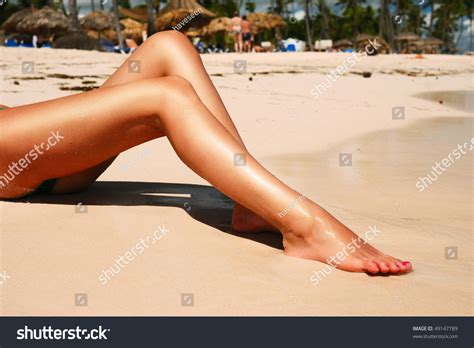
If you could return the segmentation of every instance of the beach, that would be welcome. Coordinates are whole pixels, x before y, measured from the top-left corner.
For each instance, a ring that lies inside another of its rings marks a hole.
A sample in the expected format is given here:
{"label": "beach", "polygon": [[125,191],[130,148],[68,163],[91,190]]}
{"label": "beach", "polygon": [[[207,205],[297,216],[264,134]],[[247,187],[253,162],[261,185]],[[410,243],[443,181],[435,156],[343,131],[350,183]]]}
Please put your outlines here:
{"label": "beach", "polygon": [[[293,53],[202,55],[203,62],[251,153],[277,177],[322,206],[360,235],[374,228],[379,232],[370,243],[387,253],[412,262],[416,271],[404,276],[377,277],[335,270],[321,274],[325,264],[284,256],[279,235],[234,233],[229,226],[233,203],[181,163],[166,139],[155,140],[123,153],[87,192],[62,196],[38,196],[16,202],[0,202],[0,315],[13,316],[39,315],[52,316],[181,315],[346,316],[473,316],[473,152],[469,143],[474,136],[473,58],[468,56],[425,55],[420,59],[413,55],[383,55],[362,58],[337,77],[333,73],[350,57],[350,53]],[[0,47],[0,103],[12,106],[33,103],[77,93],[101,85],[128,56],[88,51],[10,48]],[[325,81],[317,96],[310,91]],[[433,173],[434,163],[441,163],[443,168]]]}

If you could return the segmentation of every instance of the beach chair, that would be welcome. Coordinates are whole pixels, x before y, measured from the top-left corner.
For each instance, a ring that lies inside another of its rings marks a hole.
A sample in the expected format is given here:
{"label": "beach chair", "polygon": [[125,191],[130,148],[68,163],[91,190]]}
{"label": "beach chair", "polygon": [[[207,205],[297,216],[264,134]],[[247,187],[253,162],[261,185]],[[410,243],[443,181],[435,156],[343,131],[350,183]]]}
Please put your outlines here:
{"label": "beach chair", "polygon": [[32,48],[34,47],[32,43],[26,43],[22,42],[17,46],[20,47],[28,48]]}
{"label": "beach chair", "polygon": [[17,40],[13,39],[6,39],[4,42],[6,47],[18,47],[18,43]]}

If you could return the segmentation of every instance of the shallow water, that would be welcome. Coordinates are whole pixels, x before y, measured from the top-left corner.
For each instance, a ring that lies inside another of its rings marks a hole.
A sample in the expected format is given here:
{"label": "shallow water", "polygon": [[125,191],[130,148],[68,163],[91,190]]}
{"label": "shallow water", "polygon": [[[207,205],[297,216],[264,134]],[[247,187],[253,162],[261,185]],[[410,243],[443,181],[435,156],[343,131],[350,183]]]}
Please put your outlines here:
{"label": "shallow water", "polygon": [[469,112],[474,112],[474,91],[470,90],[461,90],[457,91],[446,91],[426,92],[417,94],[414,96],[421,98],[433,101],[438,103],[443,104],[456,109]]}
{"label": "shallow water", "polygon": [[[323,203],[345,209],[364,211],[368,214],[378,212],[382,215],[397,215],[403,218],[417,220],[424,218],[435,219],[450,219],[456,217],[455,225],[468,229],[472,216],[473,177],[473,153],[470,141],[474,136],[474,118],[432,118],[418,121],[406,127],[370,133],[350,140],[323,152],[285,156],[272,159],[273,163],[284,176],[285,181],[299,181],[303,179],[304,187],[311,190],[311,197]],[[436,175],[436,179],[421,192],[417,184],[421,177],[425,177],[432,173],[432,166],[442,161],[460,145],[465,153],[456,159],[452,155],[448,168]],[[342,164],[340,160],[341,154],[347,154]]]}

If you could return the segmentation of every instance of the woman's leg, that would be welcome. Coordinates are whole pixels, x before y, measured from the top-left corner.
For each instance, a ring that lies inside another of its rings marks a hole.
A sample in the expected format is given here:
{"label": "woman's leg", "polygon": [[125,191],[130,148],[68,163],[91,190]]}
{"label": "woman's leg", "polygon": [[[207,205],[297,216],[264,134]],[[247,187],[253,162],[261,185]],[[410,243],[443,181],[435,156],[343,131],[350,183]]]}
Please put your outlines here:
{"label": "woman's leg", "polygon": [[[4,110],[0,122],[0,128],[3,133],[0,137],[0,173],[7,173],[11,176],[12,163],[18,168],[18,163],[40,145],[42,152],[34,161],[30,156],[27,168],[22,167],[28,174],[22,171],[5,186],[0,185],[0,196],[9,198],[22,195],[33,189],[46,178],[66,176],[96,165],[131,147],[161,136],[166,135],[180,158],[193,170],[227,195],[277,227],[282,232],[286,254],[330,263],[342,269],[353,271],[394,273],[410,271],[411,266],[384,254],[365,244],[354,234],[316,204],[285,185],[263,168],[211,113],[201,101],[190,83],[180,77],[167,77],[142,81],[98,90],[45,102]],[[333,259],[339,252],[346,251],[346,246],[358,242],[358,248],[338,262]],[[41,146],[53,131],[61,140],[46,151]],[[246,166],[236,166],[234,162],[235,153],[246,157]],[[13,145],[10,139],[23,139]]]}
{"label": "woman's leg", "polygon": [[[171,30],[155,34],[145,41],[117,70],[102,86],[104,88],[146,79],[168,76],[179,76],[189,81],[203,103],[238,142],[245,147],[241,137],[236,128],[217,91],[203,65],[200,56],[184,34]],[[64,193],[83,190],[92,184],[112,162],[113,158],[94,167],[58,180],[54,188],[53,193]],[[274,230],[276,229],[263,219],[237,203],[234,209],[232,224],[235,230],[245,232],[254,232],[264,230]]]}

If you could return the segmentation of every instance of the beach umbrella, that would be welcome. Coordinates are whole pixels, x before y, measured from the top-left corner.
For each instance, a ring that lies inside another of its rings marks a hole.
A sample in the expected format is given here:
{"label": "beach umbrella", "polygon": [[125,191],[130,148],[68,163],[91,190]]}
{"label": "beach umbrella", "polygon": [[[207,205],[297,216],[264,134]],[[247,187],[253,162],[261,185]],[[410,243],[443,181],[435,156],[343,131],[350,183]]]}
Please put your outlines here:
{"label": "beach umbrella", "polygon": [[[355,40],[356,44],[356,50],[360,52],[361,51],[365,51],[367,46],[371,46],[377,49],[374,53],[366,52],[370,55],[375,55],[379,53],[390,53],[390,47],[389,45],[383,38],[366,34],[359,34],[356,38]],[[374,47],[371,42],[375,42],[380,46],[378,47]]]}
{"label": "beach umbrella", "polygon": [[406,33],[401,33],[398,35],[394,37],[395,41],[415,41],[420,39],[421,38],[417,35],[413,33],[409,32],[404,32]]}
{"label": "beach umbrella", "polygon": [[352,41],[348,39],[342,39],[335,42],[334,42],[332,47],[335,49],[345,50],[348,49],[353,48],[354,46]]}
{"label": "beach umbrella", "polygon": [[6,33],[18,32],[17,27],[18,23],[20,22],[34,11],[37,9],[27,8],[14,13],[3,23],[2,27]]}
{"label": "beach umbrella", "polygon": [[59,32],[68,30],[68,19],[63,13],[46,6],[39,10],[32,12],[23,18],[17,25],[17,31],[20,32],[49,38],[53,34]]}
{"label": "beach umbrella", "polygon": [[411,44],[421,38],[417,35],[413,33],[409,32],[403,32],[405,33],[401,33],[394,38],[395,40],[401,43],[402,47],[404,47],[404,53],[411,53],[417,49],[416,45]]}
{"label": "beach umbrella", "polygon": [[119,12],[121,16],[129,18],[139,22],[147,22],[147,8],[145,7],[140,7],[131,9],[119,7]]}
{"label": "beach umbrella", "polygon": [[270,13],[255,12],[248,15],[248,21],[250,22],[252,31],[255,34],[263,30],[268,30],[282,27],[286,26],[286,23],[282,17],[278,15]]}
{"label": "beach umbrella", "polygon": [[210,23],[206,26],[202,28],[202,31],[204,35],[210,35],[214,34],[218,32],[222,32],[229,31],[229,29],[231,25],[231,19],[227,17],[217,17],[219,18],[212,19]]}
{"label": "beach umbrella", "polygon": [[155,22],[155,28],[157,31],[168,30],[176,28],[176,30],[185,32],[188,28],[200,28],[209,23],[211,17],[205,17],[200,15],[196,15],[196,12],[188,9],[179,9],[175,10],[168,11],[163,14],[159,15]]}
{"label": "beach umbrella", "polygon": [[443,45],[443,41],[439,39],[435,38],[428,38],[420,40],[419,40],[418,44],[421,50],[425,53],[433,54],[438,53],[439,48]]}
{"label": "beach umbrella", "polygon": [[101,11],[94,11],[83,17],[80,21],[82,27],[86,30],[90,30],[98,32],[102,32],[114,28],[115,21],[115,17],[111,12]]}
{"label": "beach umbrella", "polygon": [[438,47],[444,44],[445,43],[441,40],[436,38],[427,38],[422,40],[425,45],[433,46]]}
{"label": "beach umbrella", "polygon": [[159,11],[158,16],[160,16],[172,11],[182,9],[188,10],[191,12],[199,12],[199,16],[210,18],[216,17],[216,15],[212,12],[203,7],[203,6],[194,0],[169,0],[166,6],[165,6]]}
{"label": "beach umbrella", "polygon": [[145,29],[146,31],[146,25],[139,22],[135,20],[128,18],[120,20],[120,24],[124,27],[123,31],[124,37],[132,39],[139,44],[142,40],[142,34]]}

